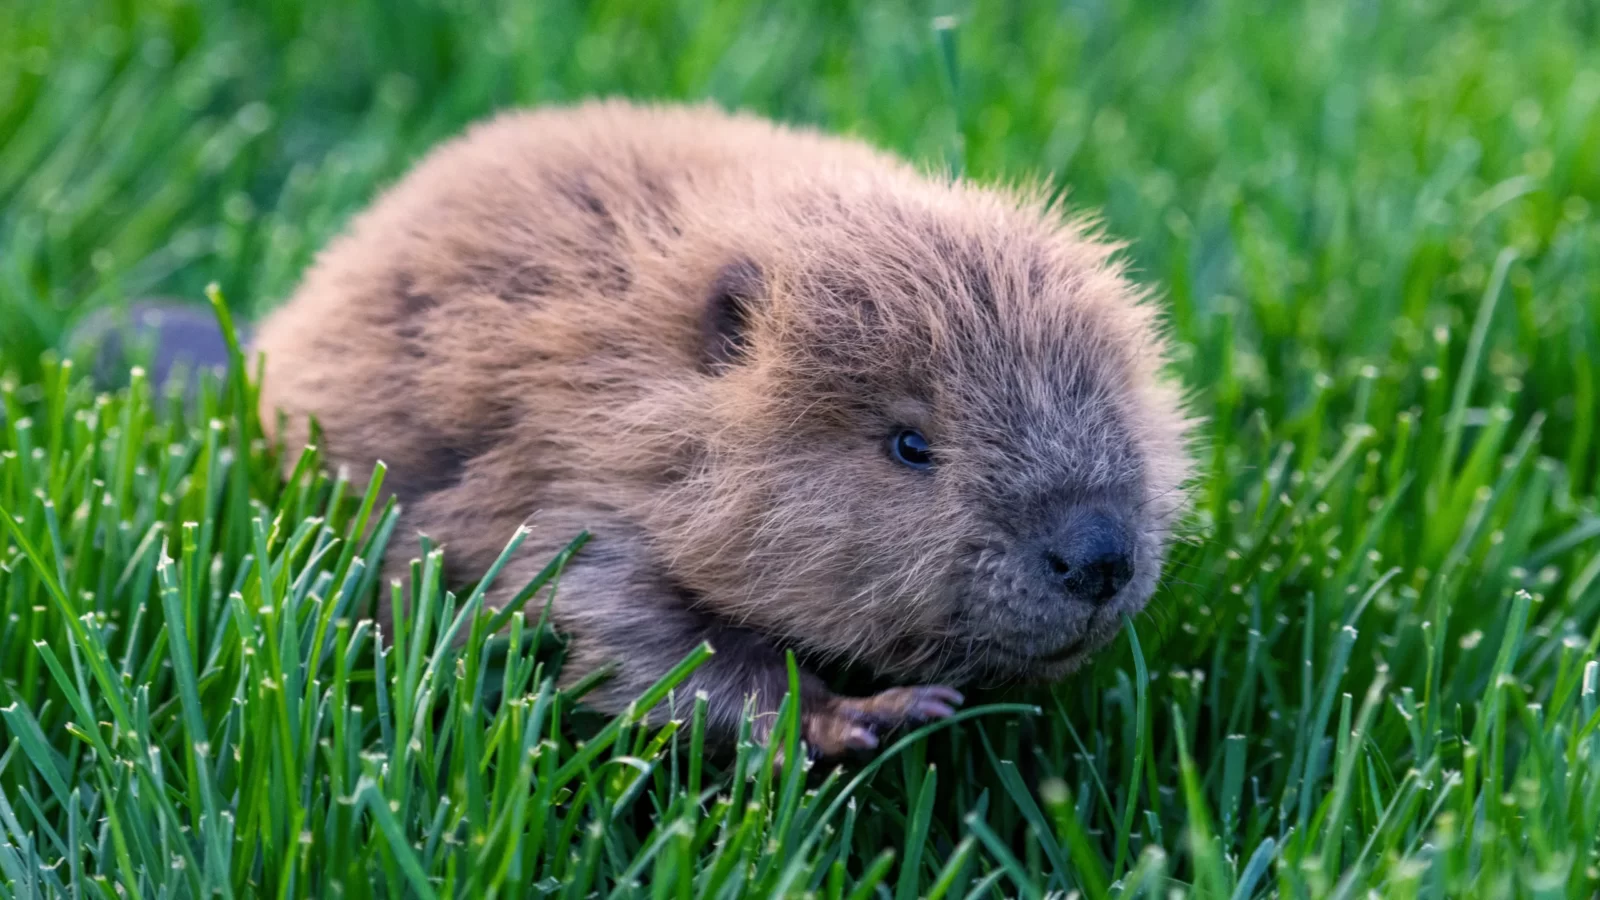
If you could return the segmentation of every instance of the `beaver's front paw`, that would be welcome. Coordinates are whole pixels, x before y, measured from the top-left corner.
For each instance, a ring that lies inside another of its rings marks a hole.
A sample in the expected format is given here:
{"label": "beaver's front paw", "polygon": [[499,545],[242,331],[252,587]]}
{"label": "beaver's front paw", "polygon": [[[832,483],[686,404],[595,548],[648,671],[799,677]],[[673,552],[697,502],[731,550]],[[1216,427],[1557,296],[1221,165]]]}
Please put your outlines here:
{"label": "beaver's front paw", "polygon": [[885,735],[904,726],[915,725],[950,716],[965,699],[960,692],[940,684],[895,688],[864,698],[834,697],[822,709],[804,714],[804,738],[813,757],[825,759],[840,757],[851,751],[865,751],[877,748]]}

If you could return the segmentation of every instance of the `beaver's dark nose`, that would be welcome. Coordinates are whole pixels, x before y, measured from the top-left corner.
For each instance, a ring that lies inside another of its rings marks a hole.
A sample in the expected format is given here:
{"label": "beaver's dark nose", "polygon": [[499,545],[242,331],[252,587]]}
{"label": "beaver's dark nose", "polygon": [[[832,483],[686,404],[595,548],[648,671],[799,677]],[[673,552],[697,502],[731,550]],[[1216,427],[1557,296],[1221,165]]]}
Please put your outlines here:
{"label": "beaver's dark nose", "polygon": [[1070,598],[1096,605],[1104,604],[1114,598],[1133,576],[1132,548],[1127,529],[1116,518],[1101,510],[1079,510],[1066,517],[1047,539],[1044,554],[1048,574]]}

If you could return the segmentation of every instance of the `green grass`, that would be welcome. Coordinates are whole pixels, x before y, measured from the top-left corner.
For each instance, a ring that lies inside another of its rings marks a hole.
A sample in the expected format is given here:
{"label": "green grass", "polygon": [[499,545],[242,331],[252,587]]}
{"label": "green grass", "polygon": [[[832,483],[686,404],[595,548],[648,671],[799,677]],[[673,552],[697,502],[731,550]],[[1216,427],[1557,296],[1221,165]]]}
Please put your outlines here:
{"label": "green grass", "polygon": [[[1600,10],[1591,0],[966,3],[356,2],[181,0],[13,0],[0,8],[0,606],[0,896],[601,896],[1082,897],[1592,897],[1600,887],[1600,397]],[[666,735],[586,716],[549,683],[560,647],[536,622],[512,617],[508,634],[488,641],[478,593],[442,596],[437,555],[421,553],[416,588],[434,599],[381,656],[364,621],[395,512],[308,464],[282,484],[241,380],[213,386],[192,411],[142,382],[100,397],[51,350],[85,310],[158,291],[195,299],[214,280],[245,316],[282,300],[318,245],[431,143],[498,106],[617,92],[653,97],[708,96],[843,131],[988,179],[1051,173],[1078,207],[1098,210],[1169,304],[1184,377],[1209,421],[1193,526],[1151,608],[1093,668],[1047,694],[976,697],[969,718],[895,745],[867,769],[774,775],[763,749],[706,762],[697,709]],[[471,630],[464,653],[443,649],[453,628]]]}

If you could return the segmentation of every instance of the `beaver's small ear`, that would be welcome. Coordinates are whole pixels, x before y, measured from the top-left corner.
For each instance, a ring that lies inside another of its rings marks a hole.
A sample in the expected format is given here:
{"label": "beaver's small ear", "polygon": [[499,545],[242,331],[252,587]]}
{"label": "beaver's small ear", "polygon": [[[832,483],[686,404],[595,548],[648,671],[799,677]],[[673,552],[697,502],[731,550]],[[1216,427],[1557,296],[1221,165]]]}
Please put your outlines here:
{"label": "beaver's small ear", "polygon": [[708,371],[719,372],[738,362],[746,350],[749,319],[753,307],[766,292],[765,277],[758,265],[746,258],[739,258],[725,265],[712,282],[702,319],[702,360]]}

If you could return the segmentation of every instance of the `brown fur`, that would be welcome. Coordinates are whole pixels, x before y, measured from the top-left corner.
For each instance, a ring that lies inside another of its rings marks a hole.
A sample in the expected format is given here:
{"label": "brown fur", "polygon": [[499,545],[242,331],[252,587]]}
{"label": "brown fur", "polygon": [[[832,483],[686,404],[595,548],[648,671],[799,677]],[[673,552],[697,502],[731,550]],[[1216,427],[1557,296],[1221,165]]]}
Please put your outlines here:
{"label": "brown fur", "polygon": [[[519,558],[501,578],[501,602],[581,529],[595,535],[564,575],[553,617],[574,642],[565,678],[620,664],[595,703],[616,711],[704,639],[720,651],[693,677],[724,734],[735,727],[746,695],[769,709],[784,683],[781,647],[813,660],[851,661],[897,681],[1060,678],[1115,633],[1121,614],[1140,610],[1156,583],[1189,468],[1179,394],[1160,376],[1164,347],[1152,312],[1103,244],[1030,194],[928,176],[865,145],[703,107],[642,107],[615,101],[502,115],[436,150],[330,245],[291,302],[264,323],[257,345],[267,356],[263,411],[288,413],[290,446],[305,441],[308,413],[325,428],[325,454],[363,475],[381,458],[406,509],[390,568],[414,555],[416,529],[442,542],[455,580],[481,575],[519,523],[534,529]],[[1133,581],[1103,607],[1067,601],[1040,582],[1022,550],[1038,524],[1092,503],[1117,511],[1135,545]],[[826,753],[874,742],[879,729],[948,712],[960,695],[932,688],[846,701],[807,675],[806,735]],[[897,427],[921,428],[937,455],[934,470],[917,472],[890,461],[885,442]]]}

